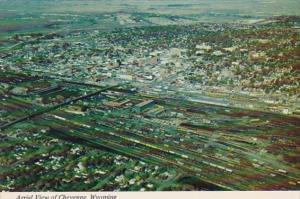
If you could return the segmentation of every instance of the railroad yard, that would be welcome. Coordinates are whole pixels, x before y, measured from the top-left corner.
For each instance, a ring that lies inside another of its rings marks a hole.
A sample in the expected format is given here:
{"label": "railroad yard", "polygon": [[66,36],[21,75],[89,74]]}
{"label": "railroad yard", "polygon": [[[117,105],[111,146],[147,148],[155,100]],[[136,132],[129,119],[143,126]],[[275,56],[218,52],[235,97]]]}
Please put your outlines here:
{"label": "railroad yard", "polygon": [[[181,25],[168,24],[126,28],[101,31],[96,29],[38,33],[20,33],[1,39],[0,62],[0,191],[136,191],[201,190],[300,190],[300,113],[299,86],[300,18],[295,16],[267,18],[256,23],[196,23]],[[122,16],[125,24],[132,17]],[[150,17],[139,14],[139,18]]]}

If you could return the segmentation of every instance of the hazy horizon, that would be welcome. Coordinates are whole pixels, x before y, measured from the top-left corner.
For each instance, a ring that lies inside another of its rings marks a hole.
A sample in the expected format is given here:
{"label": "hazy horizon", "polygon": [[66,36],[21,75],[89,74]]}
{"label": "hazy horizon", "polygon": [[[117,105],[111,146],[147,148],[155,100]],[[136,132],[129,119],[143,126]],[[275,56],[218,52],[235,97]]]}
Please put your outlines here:
{"label": "hazy horizon", "polygon": [[151,1],[147,0],[127,0],[123,1],[115,0],[55,0],[51,1],[47,0],[0,0],[0,37],[5,37],[11,33],[15,34],[33,32],[48,32],[66,30],[90,29],[109,30],[116,28],[131,27],[142,27],[156,25],[178,25],[202,22],[209,23],[251,23],[271,17],[278,16],[299,16],[300,2],[296,0],[288,0],[284,1],[278,0],[228,0],[224,1],[218,0],[155,0]]}
{"label": "hazy horizon", "polygon": [[178,0],[155,0],[151,1],[147,0],[127,0],[123,1],[115,0],[89,0],[85,1],[75,0],[55,0],[51,1],[47,0],[0,0],[0,10],[5,11],[16,11],[28,13],[41,12],[77,12],[81,13],[90,12],[102,13],[109,12],[135,12],[160,13],[178,15],[200,14],[213,12],[218,13],[233,13],[242,15],[259,16],[290,15],[299,15],[300,2],[296,0],[232,0],[184,0],[186,1]]}

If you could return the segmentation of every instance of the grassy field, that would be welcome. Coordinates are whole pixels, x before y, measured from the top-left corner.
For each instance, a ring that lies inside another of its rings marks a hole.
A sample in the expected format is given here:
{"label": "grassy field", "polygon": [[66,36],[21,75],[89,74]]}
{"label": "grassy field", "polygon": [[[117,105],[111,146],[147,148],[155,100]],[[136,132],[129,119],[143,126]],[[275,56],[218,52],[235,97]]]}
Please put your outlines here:
{"label": "grassy field", "polygon": [[[68,1],[64,1],[10,0],[2,0],[0,3],[0,38],[8,36],[12,34],[34,32],[51,32],[56,31],[92,28],[99,29],[110,29],[120,26],[124,27],[131,26],[164,25],[183,23],[208,22],[218,23],[227,22],[245,22],[280,15],[297,15],[300,7],[300,3],[293,0],[280,1],[280,0],[247,1],[237,0],[229,0],[225,1],[217,0],[210,0],[212,1],[202,0],[198,1],[194,0],[188,0],[183,2],[178,0],[155,1],[139,0],[129,0],[120,2],[116,0],[109,1],[105,0],[91,1],[92,0],[82,1],[76,0]],[[168,18],[176,16],[183,19],[172,21]],[[123,21],[125,13],[128,20]],[[156,17],[153,21],[152,14]],[[132,20],[137,22],[132,24]],[[134,16],[138,13],[139,17]]]}
{"label": "grassy field", "polygon": [[298,1],[292,0],[287,0],[283,1],[279,0],[264,0],[260,1],[256,0],[255,1],[249,0],[225,0],[227,1],[219,0],[188,0],[184,1],[178,0],[167,0],[163,1],[157,0],[152,1],[146,0],[127,0],[121,2],[117,0],[102,0],[94,1],[90,0],[84,1],[75,0],[69,1],[61,0],[63,1],[46,1],[26,0],[22,1],[18,0],[0,1],[1,10],[15,10],[21,12],[75,12],[82,13],[91,12],[104,13],[125,11],[126,12],[130,12],[135,11],[174,14],[202,14],[210,12],[225,13],[234,13],[244,15],[250,15],[254,16],[261,15],[265,16],[282,15],[297,15],[300,5]]}

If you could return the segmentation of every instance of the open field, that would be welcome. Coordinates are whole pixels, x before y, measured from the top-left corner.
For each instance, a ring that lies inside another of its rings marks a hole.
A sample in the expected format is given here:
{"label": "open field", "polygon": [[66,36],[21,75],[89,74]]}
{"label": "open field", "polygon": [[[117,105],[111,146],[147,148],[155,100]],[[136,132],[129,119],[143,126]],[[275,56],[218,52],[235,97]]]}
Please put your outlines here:
{"label": "open field", "polygon": [[281,1],[279,0],[263,0],[259,1],[243,0],[228,0],[224,1],[220,0],[212,0],[208,1],[204,0],[187,0],[183,2],[180,0],[166,0],[162,1],[158,0],[151,1],[147,0],[126,0],[121,3],[117,0],[99,0],[93,1],[89,0],[85,1],[74,0],[68,1],[49,1],[41,0],[43,1],[29,0],[0,0],[1,10],[5,10],[23,12],[60,12],[95,13],[126,12],[148,12],[157,13],[186,15],[195,14],[205,14],[209,12],[215,13],[248,15],[253,16],[260,16],[264,17],[280,15],[294,15],[298,14],[299,2],[292,0]]}
{"label": "open field", "polygon": [[[247,23],[254,20],[263,19],[267,17],[285,15],[297,15],[300,7],[299,2],[291,0],[284,1],[276,0],[251,1],[231,0],[225,1],[216,0],[208,1],[202,0],[200,1],[190,0],[183,2],[176,0],[168,1],[125,0],[120,4],[118,0],[108,1],[104,0],[94,1],[80,1],[76,0],[68,1],[42,1],[28,0],[24,1],[18,0],[4,0],[0,2],[0,36],[6,36],[10,34],[32,32],[48,32],[90,28],[109,30],[119,26],[141,26],[158,25],[183,24],[199,22],[240,22]],[[120,21],[120,17],[122,18],[122,13],[126,13],[130,20]],[[135,23],[131,23],[132,19]]]}

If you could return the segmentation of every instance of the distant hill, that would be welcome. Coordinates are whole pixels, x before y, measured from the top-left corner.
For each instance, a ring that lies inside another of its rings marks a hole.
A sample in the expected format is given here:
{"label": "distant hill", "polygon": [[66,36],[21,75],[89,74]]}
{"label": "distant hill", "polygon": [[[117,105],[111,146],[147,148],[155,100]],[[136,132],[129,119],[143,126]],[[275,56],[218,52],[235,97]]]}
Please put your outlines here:
{"label": "distant hill", "polygon": [[101,13],[106,12],[129,11],[131,10],[135,12],[153,12],[169,14],[200,14],[211,13],[228,14],[233,13],[242,15],[261,16],[284,15],[299,15],[300,3],[298,0],[224,0],[150,0],[74,0],[0,0],[0,10],[4,11],[7,10],[16,10],[22,12],[69,12],[96,12]]}
{"label": "distant hill", "polygon": [[148,26],[151,25],[163,25],[186,24],[201,22],[221,23],[228,22],[237,22],[246,23],[276,16],[292,16],[296,15],[300,16],[300,2],[297,0],[150,0],[67,0],[0,0],[0,38],[12,34],[34,32],[49,32],[86,29],[86,28],[104,30],[116,28]]}

